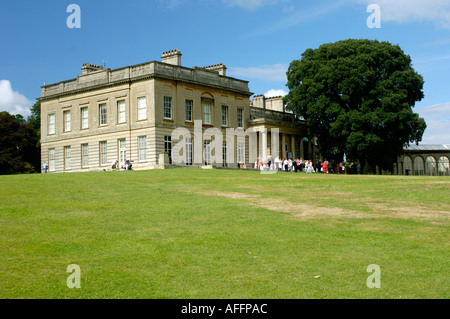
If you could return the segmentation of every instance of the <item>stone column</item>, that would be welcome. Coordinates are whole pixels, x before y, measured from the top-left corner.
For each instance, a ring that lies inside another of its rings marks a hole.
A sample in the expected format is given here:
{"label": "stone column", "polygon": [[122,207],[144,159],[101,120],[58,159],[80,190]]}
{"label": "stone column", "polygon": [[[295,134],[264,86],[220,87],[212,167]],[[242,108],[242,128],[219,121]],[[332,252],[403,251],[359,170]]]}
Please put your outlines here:
{"label": "stone column", "polygon": [[261,154],[263,162],[267,161],[267,128],[262,128],[260,132],[261,144]]}
{"label": "stone column", "polygon": [[295,137],[296,139],[295,135],[291,135],[291,150],[293,158],[294,161],[296,157],[295,152],[296,154],[295,143]]}
{"label": "stone column", "polygon": [[281,145],[282,149],[281,156],[283,159],[286,159],[287,156],[286,151],[285,145],[286,141],[286,138],[285,133],[282,133],[281,136],[281,142],[282,140]]}

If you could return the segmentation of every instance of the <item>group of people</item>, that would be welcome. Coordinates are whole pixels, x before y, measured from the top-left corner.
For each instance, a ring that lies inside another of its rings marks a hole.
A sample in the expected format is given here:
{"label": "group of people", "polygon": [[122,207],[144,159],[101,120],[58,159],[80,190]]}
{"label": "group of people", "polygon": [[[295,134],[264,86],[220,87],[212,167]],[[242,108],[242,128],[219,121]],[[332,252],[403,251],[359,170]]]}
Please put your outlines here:
{"label": "group of people", "polygon": [[294,172],[317,173],[329,173],[329,162],[324,160],[323,164],[320,160],[314,165],[311,160],[295,159],[285,159],[276,157],[274,160],[270,157],[266,161],[262,161],[261,157],[257,157],[259,158],[255,161],[254,168],[255,170],[268,171],[277,171]]}
{"label": "group of people", "polygon": [[121,165],[120,165],[118,160],[117,160],[113,162],[111,166],[111,170],[132,170],[132,165],[131,161],[127,160]]}

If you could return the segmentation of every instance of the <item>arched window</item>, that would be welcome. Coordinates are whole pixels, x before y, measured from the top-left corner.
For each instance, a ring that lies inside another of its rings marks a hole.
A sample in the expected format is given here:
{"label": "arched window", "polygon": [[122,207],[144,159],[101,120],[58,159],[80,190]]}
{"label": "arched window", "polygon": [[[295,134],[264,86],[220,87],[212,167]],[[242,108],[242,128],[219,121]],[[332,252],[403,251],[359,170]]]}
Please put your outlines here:
{"label": "arched window", "polygon": [[428,156],[426,159],[426,174],[432,176],[438,175],[437,174],[437,172],[436,167],[437,167],[435,158],[432,156]]}
{"label": "arched window", "polygon": [[423,157],[417,156],[414,160],[414,175],[424,175],[424,162],[422,158]]}
{"label": "arched window", "polygon": [[409,175],[413,173],[413,167],[411,158],[409,156],[405,156],[403,163],[403,171],[404,175]]}
{"label": "arched window", "polygon": [[443,156],[439,158],[438,163],[438,175],[443,176],[449,176],[450,174],[449,170],[450,170],[450,162],[448,157],[444,156]]}

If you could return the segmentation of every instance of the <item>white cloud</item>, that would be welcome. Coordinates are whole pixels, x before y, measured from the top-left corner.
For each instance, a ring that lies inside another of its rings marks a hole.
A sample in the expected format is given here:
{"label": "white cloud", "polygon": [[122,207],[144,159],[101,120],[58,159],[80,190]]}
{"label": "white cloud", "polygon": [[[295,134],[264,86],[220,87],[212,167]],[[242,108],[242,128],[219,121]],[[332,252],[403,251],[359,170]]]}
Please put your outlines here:
{"label": "white cloud", "polygon": [[223,3],[230,6],[236,6],[249,10],[255,10],[261,7],[268,5],[275,5],[282,2],[286,2],[290,0],[222,0]]}
{"label": "white cloud", "polygon": [[403,23],[403,22],[426,21],[433,21],[439,28],[450,28],[450,0],[355,0],[361,3],[365,3],[366,5],[373,4],[378,4],[381,9],[381,20],[389,22],[390,21]]}
{"label": "white cloud", "polygon": [[24,116],[31,115],[30,107],[32,106],[32,102],[23,95],[16,91],[13,91],[10,80],[0,80],[0,111],[6,111],[13,115],[20,114]]}
{"label": "white cloud", "polygon": [[415,112],[425,119],[427,126],[421,143],[426,144],[450,144],[450,102],[446,103],[438,104],[416,109],[415,108]]}
{"label": "white cloud", "polygon": [[263,94],[267,98],[279,96],[283,96],[283,97],[288,94],[288,92],[282,89],[272,89]]}
{"label": "white cloud", "polygon": [[228,73],[232,76],[250,79],[255,79],[271,81],[287,82],[286,74],[288,66],[284,64],[276,64],[272,65],[266,65],[254,67],[233,67],[228,69]]}

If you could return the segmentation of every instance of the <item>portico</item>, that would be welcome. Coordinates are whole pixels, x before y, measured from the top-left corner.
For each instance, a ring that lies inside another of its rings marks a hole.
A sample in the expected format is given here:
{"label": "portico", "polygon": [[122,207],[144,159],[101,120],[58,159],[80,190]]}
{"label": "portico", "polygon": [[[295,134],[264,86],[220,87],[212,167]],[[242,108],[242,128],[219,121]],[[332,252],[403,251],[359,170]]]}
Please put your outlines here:
{"label": "portico", "polygon": [[[261,133],[258,134],[258,154],[264,162],[269,158],[273,158],[277,157],[285,159],[289,158],[294,159],[299,158],[312,160],[314,161],[318,159],[319,153],[317,148],[309,137],[307,133],[305,121],[297,118],[294,114],[285,112],[283,102],[281,96],[270,98],[266,98],[260,95],[254,97],[250,108],[250,119],[247,126]],[[272,146],[278,143],[278,152],[274,152]]]}

